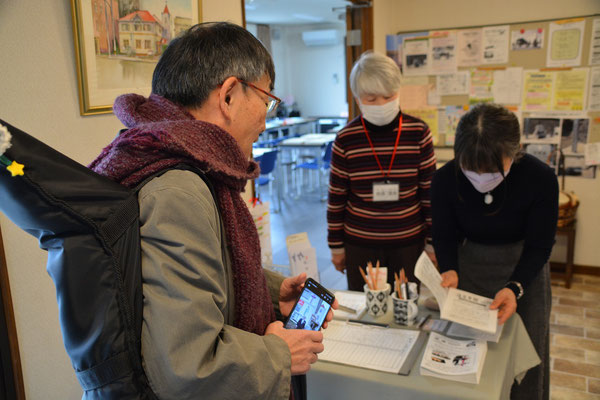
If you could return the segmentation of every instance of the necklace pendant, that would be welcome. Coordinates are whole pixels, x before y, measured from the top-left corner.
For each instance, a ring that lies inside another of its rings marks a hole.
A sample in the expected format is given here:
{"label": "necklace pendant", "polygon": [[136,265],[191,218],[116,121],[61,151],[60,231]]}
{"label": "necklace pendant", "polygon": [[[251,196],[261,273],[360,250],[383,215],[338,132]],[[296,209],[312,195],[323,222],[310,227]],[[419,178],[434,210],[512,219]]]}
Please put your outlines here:
{"label": "necklace pendant", "polygon": [[485,194],[484,199],[484,203],[488,205],[492,203],[493,201],[493,197],[489,192]]}

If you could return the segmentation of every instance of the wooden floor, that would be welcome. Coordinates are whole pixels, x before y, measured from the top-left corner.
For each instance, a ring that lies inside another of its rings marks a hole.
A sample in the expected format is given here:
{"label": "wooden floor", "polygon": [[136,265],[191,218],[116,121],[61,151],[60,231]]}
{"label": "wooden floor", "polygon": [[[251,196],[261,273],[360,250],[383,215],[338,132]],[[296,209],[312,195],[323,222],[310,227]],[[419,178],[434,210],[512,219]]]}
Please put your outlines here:
{"label": "wooden floor", "polygon": [[[600,399],[600,276],[574,275],[571,289],[566,289],[561,281],[554,281],[552,286],[553,302],[551,318],[551,399],[556,400],[575,400]],[[330,261],[330,254],[327,244],[326,217],[326,202],[320,201],[318,192],[305,192],[300,199],[295,199],[291,196],[284,196],[281,212],[271,214],[273,257],[274,264],[289,265],[285,241],[287,235],[300,232],[307,232],[312,246],[316,248],[321,281],[329,289],[347,289],[347,283],[344,275],[336,271]],[[269,196],[265,193],[263,197],[268,200]]]}
{"label": "wooden floor", "polygon": [[561,281],[553,281],[552,290],[553,301],[551,319],[551,400],[577,400],[600,399],[600,276],[575,275],[570,289],[566,289]]}

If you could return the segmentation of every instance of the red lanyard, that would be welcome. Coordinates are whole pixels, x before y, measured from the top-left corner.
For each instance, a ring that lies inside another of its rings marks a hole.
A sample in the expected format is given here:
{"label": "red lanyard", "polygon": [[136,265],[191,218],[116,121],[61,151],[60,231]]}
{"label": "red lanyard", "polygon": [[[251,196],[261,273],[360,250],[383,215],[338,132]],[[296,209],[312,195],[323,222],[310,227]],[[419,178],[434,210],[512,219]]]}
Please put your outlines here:
{"label": "red lanyard", "polygon": [[[388,170],[387,175],[389,177],[395,157],[400,136],[401,136],[402,120],[402,113],[399,119],[398,131],[393,152]],[[376,153],[373,145],[365,125],[363,118],[361,114],[361,121],[367,138],[371,147],[374,156],[376,160],[380,170],[385,178],[386,174],[383,169],[379,159]]]}

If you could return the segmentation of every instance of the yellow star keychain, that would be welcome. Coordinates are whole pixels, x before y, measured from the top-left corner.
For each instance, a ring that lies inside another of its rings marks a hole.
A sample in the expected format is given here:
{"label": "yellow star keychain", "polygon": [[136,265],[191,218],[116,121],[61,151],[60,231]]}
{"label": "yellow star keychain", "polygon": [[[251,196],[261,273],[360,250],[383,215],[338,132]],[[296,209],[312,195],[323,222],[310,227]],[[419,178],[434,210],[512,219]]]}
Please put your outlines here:
{"label": "yellow star keychain", "polygon": [[10,170],[12,177],[14,177],[20,175],[24,175],[24,165],[19,163],[15,161],[13,161],[10,165],[6,167],[9,172]]}

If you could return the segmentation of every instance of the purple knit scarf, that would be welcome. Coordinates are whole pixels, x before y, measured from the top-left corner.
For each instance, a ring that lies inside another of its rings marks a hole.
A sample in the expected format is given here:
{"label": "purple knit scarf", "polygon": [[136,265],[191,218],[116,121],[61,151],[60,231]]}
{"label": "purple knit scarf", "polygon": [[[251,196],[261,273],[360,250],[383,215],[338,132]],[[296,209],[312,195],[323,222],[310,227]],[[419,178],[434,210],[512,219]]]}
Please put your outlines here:
{"label": "purple knit scarf", "polygon": [[243,330],[262,335],[269,323],[275,320],[275,315],[264,275],[262,271],[259,240],[255,225],[248,209],[240,195],[249,179],[254,179],[259,175],[258,164],[246,159],[234,138],[216,125],[194,119],[186,110],[160,96],[152,95],[147,99],[134,93],[118,97],[114,104],[114,113],[129,129],[115,138],[89,166],[94,171],[128,187],[133,187],[155,172],[182,163],[194,165],[204,171],[215,188],[227,239],[228,250],[231,257],[235,295],[235,326]]}

